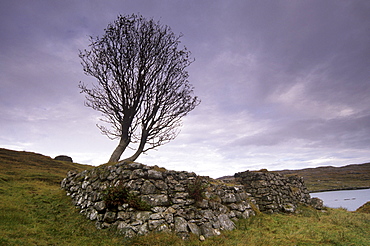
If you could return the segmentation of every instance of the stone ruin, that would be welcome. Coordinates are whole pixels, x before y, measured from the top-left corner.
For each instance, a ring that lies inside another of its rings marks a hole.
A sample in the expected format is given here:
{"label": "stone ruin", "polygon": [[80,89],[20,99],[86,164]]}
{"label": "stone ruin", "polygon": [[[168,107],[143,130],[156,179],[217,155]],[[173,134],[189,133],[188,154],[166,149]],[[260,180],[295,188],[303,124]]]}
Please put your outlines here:
{"label": "stone ruin", "polygon": [[256,201],[261,212],[267,213],[284,212],[294,212],[299,204],[311,205],[317,209],[322,209],[323,206],[322,201],[316,198],[311,198],[308,190],[305,185],[302,177],[292,176],[287,177],[275,172],[259,171],[260,172],[250,171],[242,172],[234,174],[236,182],[244,185],[246,190]]}
{"label": "stone ruin", "polygon": [[[231,230],[235,228],[234,221],[239,218],[247,218],[255,214],[252,208],[256,206],[252,197],[247,193],[242,185],[230,186],[223,184],[215,184],[208,178],[202,178],[205,189],[203,198],[197,201],[189,195],[189,185],[193,185],[197,177],[196,173],[170,171],[137,163],[122,163],[112,166],[103,166],[79,173],[70,171],[60,185],[72,199],[74,203],[88,219],[96,221],[96,227],[100,229],[112,227],[116,227],[119,232],[128,237],[145,234],[154,231],[173,231],[184,239],[191,233],[205,237],[219,235],[221,230]],[[126,187],[142,201],[146,202],[151,207],[146,211],[141,211],[132,207],[127,204],[123,204],[114,209],[108,208],[104,198],[104,194],[108,187],[113,187],[117,185],[122,185]]]}
{"label": "stone ruin", "polygon": [[[167,170],[163,168],[152,167],[137,163],[130,163],[122,162],[112,166],[102,166],[81,172],[69,171],[66,178],[62,181],[61,186],[72,199],[75,206],[79,208],[81,213],[91,220],[95,221],[97,229],[116,228],[118,232],[127,237],[146,234],[150,232],[165,231],[174,232],[185,240],[192,233],[203,238],[219,235],[222,230],[231,230],[235,228],[234,222],[239,219],[254,216],[257,211],[270,212],[276,212],[280,211],[293,212],[299,203],[311,204],[308,192],[300,178],[285,178],[281,175],[269,173],[239,173],[235,175],[240,184],[236,185],[231,185],[205,177],[198,176],[194,173]],[[108,190],[120,185],[127,189],[139,201],[148,205],[146,209],[138,209],[128,203],[120,204],[114,207],[108,205],[105,198]],[[190,189],[200,178],[203,189],[201,198],[194,197]]]}

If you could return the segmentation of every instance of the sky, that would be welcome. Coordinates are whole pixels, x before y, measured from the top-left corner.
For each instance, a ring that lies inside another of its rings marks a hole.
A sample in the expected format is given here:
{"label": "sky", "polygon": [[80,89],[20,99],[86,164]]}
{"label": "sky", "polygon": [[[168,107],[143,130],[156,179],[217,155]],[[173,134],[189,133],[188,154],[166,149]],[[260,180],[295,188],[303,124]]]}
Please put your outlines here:
{"label": "sky", "polygon": [[[195,61],[188,67],[189,81],[194,87],[194,94],[201,99],[201,104],[183,118],[183,125],[177,138],[169,143],[140,156],[136,161],[149,165],[156,165],[172,170],[183,170],[215,178],[248,170],[258,170],[264,168],[271,170],[296,169],[323,166],[337,166],[370,162],[370,0],[310,0],[304,1],[282,0],[261,1],[179,0],[138,0],[134,1],[64,0],[0,0],[0,148],[36,152],[52,157],[59,155],[69,155],[77,163],[99,165],[107,162],[118,141],[113,141],[102,135],[96,126],[101,116],[99,112],[84,106],[84,96],[78,87],[79,82],[94,83],[94,78],[84,75],[78,53],[89,46],[89,36],[102,36],[107,25],[115,20],[119,14],[128,15],[140,13],[147,18],[152,18],[170,27],[175,34],[183,34],[180,44],[190,50]],[[123,154],[122,158],[130,156],[129,152]]]}

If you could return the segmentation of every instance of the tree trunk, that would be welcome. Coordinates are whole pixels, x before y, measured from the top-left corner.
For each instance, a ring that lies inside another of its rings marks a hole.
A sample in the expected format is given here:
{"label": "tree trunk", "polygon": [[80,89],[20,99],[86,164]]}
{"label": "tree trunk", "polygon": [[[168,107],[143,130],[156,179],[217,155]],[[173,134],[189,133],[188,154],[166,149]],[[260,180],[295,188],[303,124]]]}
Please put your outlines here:
{"label": "tree trunk", "polygon": [[130,157],[124,160],[129,161],[130,161],[134,162],[139,156],[143,151],[148,137],[148,135],[145,130],[142,134],[139,146],[136,152]]}
{"label": "tree trunk", "polygon": [[113,152],[109,160],[109,163],[118,162],[122,154],[125,150],[129,143],[130,142],[126,139],[128,138],[121,137],[120,141],[118,145],[114,151]]}

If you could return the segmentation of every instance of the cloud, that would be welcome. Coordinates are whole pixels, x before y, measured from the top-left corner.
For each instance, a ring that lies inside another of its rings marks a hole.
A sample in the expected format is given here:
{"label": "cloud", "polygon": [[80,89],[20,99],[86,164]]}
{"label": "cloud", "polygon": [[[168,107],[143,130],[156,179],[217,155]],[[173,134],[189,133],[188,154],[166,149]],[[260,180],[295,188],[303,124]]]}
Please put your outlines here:
{"label": "cloud", "polygon": [[88,36],[101,35],[108,23],[113,21],[118,14],[140,13],[170,26],[175,33],[183,33],[182,44],[188,47],[196,60],[189,68],[190,80],[202,102],[199,106],[184,119],[180,134],[174,141],[140,157],[138,161],[177,170],[186,170],[216,177],[245,170],[299,168],[321,165],[338,165],[368,161],[370,141],[370,106],[370,69],[370,34],[369,1],[275,1],[271,2],[249,1],[116,1],[103,2],[94,0],[73,2],[17,1],[1,1],[0,6],[0,31],[4,34],[0,42],[0,145],[14,149],[29,150],[49,155],[70,154],[75,161],[97,165],[106,161],[117,143],[104,137],[95,126],[100,114],[83,106],[83,98],[77,86],[80,80],[90,84],[94,79],[83,74],[77,51],[88,47]]}

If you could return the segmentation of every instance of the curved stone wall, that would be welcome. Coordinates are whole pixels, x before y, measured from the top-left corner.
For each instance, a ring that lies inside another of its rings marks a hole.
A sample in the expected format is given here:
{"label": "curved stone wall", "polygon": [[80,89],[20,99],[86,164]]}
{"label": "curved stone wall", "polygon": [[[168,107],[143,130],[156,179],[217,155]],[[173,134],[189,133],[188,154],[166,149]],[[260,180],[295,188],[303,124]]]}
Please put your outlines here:
{"label": "curved stone wall", "polygon": [[[255,199],[259,207],[261,212],[269,213],[280,212],[294,212],[299,204],[313,205],[313,202],[305,185],[302,177],[294,176],[287,177],[278,173],[268,172],[263,172],[247,171],[245,172],[241,172],[234,175],[237,182],[243,185],[248,193],[250,193]],[[319,209],[321,207],[317,206],[315,207]]]}
{"label": "curved stone wall", "polygon": [[[205,237],[217,235],[223,230],[231,230],[235,228],[234,221],[240,218],[247,218],[254,215],[253,208],[258,208],[253,198],[247,192],[243,185],[230,186],[205,177],[201,178],[203,187],[202,198],[197,201],[189,194],[189,186],[193,187],[197,177],[195,173],[171,171],[156,167],[152,167],[137,163],[123,163],[112,166],[102,166],[79,173],[72,171],[68,172],[67,177],[62,181],[61,186],[72,199],[74,203],[88,219],[95,221],[97,228],[117,227],[118,231],[128,237],[145,234],[152,231],[174,231],[184,239],[191,233]],[[129,190],[131,194],[150,206],[147,211],[141,211],[126,203],[113,208],[107,206],[104,196],[109,188],[117,186],[121,185]]]}

